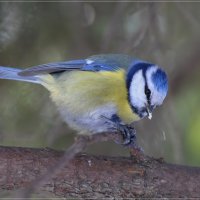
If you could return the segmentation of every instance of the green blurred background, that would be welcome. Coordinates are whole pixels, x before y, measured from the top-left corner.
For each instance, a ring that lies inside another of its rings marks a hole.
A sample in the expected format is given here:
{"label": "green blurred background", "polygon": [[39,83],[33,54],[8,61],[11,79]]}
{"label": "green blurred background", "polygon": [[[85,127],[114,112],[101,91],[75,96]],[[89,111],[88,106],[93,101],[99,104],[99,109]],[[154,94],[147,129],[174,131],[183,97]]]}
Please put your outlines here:
{"label": "green blurred background", "polygon": [[[93,54],[106,53],[123,53],[133,55],[138,58],[156,63],[165,69],[169,77],[169,93],[162,107],[154,111],[152,120],[144,119],[136,124],[138,141],[148,155],[152,155],[156,157],[164,157],[168,162],[200,166],[200,86],[200,3],[131,3],[118,1],[107,3],[90,2],[68,3],[47,3],[43,2],[33,3],[29,2],[19,3],[0,3],[0,65],[24,68],[44,63],[66,60],[84,58]],[[22,82],[0,80],[0,145],[34,147],[49,147],[59,149],[66,149],[73,141],[75,135],[61,119],[54,105],[49,98],[49,92],[41,86]],[[113,155],[128,155],[128,150],[112,142],[94,144],[87,151],[91,153]]]}

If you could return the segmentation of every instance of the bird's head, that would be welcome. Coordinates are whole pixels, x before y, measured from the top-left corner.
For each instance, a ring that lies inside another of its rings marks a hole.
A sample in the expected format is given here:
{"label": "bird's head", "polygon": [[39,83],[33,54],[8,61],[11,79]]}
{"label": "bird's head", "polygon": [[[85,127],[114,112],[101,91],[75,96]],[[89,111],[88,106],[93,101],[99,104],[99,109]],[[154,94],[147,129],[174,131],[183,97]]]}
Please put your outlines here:
{"label": "bird's head", "polygon": [[136,113],[141,119],[147,116],[150,120],[152,116],[152,112],[156,107],[161,105],[167,94],[168,88],[168,82],[166,73],[156,65],[143,61],[137,60],[132,63],[127,73],[127,78],[126,82],[127,82],[128,95],[129,101],[134,113]]}

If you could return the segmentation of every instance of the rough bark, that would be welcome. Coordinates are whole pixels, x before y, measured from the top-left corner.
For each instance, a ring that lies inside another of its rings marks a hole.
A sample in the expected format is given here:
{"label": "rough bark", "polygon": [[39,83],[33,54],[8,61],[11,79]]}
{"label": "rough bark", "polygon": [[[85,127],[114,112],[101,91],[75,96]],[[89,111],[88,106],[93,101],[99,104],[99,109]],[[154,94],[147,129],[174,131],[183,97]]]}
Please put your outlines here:
{"label": "rough bark", "polygon": [[[200,197],[200,168],[184,166],[180,166],[166,163],[161,160],[157,160],[149,157],[144,157],[141,161],[130,158],[82,155],[77,155],[68,165],[55,175],[41,187],[39,192],[44,191],[52,193],[52,195],[59,197],[94,198],[98,199],[108,197],[122,198],[141,197],[145,198],[166,197],[185,197],[189,198]],[[26,187],[29,184],[37,177],[46,172],[50,165],[55,164],[64,153],[48,149],[17,148],[9,147],[0,147],[0,190],[13,190]]]}

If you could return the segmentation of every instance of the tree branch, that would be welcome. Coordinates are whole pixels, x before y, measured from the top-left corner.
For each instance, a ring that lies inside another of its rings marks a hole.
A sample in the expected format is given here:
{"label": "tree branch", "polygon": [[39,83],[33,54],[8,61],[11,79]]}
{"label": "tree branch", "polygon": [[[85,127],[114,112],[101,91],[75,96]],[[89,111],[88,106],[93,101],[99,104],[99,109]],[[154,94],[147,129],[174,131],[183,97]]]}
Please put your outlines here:
{"label": "tree branch", "polygon": [[[170,164],[148,157],[144,157],[144,159],[136,162],[130,158],[97,156],[82,155],[78,155],[65,167],[40,187],[40,192],[43,191],[52,193],[52,196],[62,197],[89,198],[100,198],[111,197],[120,198],[141,197],[145,198],[166,197],[200,197],[200,168],[174,165]],[[40,149],[9,147],[0,147],[0,190],[12,190],[24,188],[34,180],[46,172],[50,165],[58,162],[63,155],[63,152],[60,152],[49,149]]]}

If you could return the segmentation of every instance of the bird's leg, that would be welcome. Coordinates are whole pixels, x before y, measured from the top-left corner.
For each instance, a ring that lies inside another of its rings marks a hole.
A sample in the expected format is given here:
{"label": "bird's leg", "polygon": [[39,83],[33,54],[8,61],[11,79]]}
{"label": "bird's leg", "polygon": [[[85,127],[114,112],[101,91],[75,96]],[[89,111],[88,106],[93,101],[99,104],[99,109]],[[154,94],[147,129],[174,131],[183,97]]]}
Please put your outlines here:
{"label": "bird's leg", "polygon": [[127,125],[123,124],[122,123],[120,119],[117,115],[114,115],[110,118],[108,118],[104,116],[102,116],[105,120],[106,118],[106,123],[110,124],[112,128],[111,129],[110,128],[111,132],[120,133],[122,137],[122,142],[118,142],[121,140],[119,138],[115,139],[115,142],[129,148],[130,149],[130,153],[131,157],[132,157],[137,160],[141,160],[141,154],[143,153],[143,149],[139,146],[137,145],[136,140],[136,132],[135,128],[131,125]]}
{"label": "bird's leg", "polygon": [[136,131],[134,127],[130,125],[126,125],[122,123],[120,118],[116,115],[113,115],[110,120],[107,117],[107,120],[111,121],[113,126],[114,126],[114,131],[120,132],[122,134],[123,142],[121,144],[124,146],[128,146],[134,148],[138,148],[137,144],[136,143]]}
{"label": "bird's leg", "polygon": [[129,148],[131,158],[135,160],[135,162],[141,162],[139,161],[143,160],[143,150],[136,142],[136,132],[135,128],[129,125],[127,125],[117,124],[118,128],[118,131],[122,134],[123,138],[123,142],[122,145]]}
{"label": "bird's leg", "polygon": [[117,131],[118,131],[122,134],[123,140],[122,145],[127,146],[134,146],[136,141],[136,132],[134,128],[129,126],[118,123],[116,125]]}
{"label": "bird's leg", "polygon": [[118,131],[122,134],[123,140],[122,146],[123,145],[130,148],[138,149],[138,151],[143,151],[142,148],[137,145],[136,140],[137,140],[136,135],[136,131],[134,127],[129,125],[125,125],[120,124],[116,125],[118,126]]}

